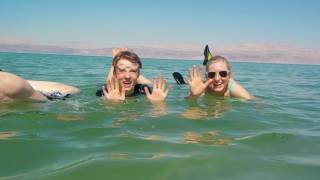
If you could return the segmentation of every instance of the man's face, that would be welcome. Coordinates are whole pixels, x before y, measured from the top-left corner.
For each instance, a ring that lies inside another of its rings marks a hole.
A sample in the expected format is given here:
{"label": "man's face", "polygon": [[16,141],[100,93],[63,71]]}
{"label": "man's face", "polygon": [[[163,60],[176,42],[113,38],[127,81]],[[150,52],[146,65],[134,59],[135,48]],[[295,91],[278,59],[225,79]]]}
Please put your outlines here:
{"label": "man's face", "polygon": [[118,80],[122,88],[124,88],[126,92],[126,95],[132,93],[133,93],[134,89],[135,84],[136,85],[139,74],[140,73],[139,64],[135,63],[133,63],[125,59],[120,59],[117,63],[115,67],[115,76]]}

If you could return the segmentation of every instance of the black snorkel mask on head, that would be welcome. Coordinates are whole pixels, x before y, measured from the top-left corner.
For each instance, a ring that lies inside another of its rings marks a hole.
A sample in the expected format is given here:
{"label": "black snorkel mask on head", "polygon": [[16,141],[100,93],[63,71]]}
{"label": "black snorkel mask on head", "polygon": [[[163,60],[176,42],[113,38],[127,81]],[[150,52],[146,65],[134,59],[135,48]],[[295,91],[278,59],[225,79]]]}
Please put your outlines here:
{"label": "black snorkel mask on head", "polygon": [[212,57],[212,55],[209,49],[209,47],[210,46],[206,45],[203,53],[204,55],[203,67],[204,66],[206,66],[208,62]]}

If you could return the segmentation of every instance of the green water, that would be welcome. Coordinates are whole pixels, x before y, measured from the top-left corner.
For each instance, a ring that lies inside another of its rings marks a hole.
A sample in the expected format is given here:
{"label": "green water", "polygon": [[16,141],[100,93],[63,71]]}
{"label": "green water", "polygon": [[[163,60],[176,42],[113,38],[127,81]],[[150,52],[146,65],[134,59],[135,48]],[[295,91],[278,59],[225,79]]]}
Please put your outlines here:
{"label": "green water", "polygon": [[27,79],[57,81],[77,86],[82,90],[81,94],[72,97],[65,101],[55,101],[44,103],[0,104],[0,179],[150,179],[246,179],[320,179],[320,66],[241,63],[232,63],[234,77],[254,95],[261,99],[256,101],[246,101],[209,97],[201,99],[196,103],[182,99],[189,93],[186,86],[180,87],[174,83],[171,74],[174,70],[186,73],[186,69],[193,64],[200,64],[200,61],[192,61],[144,59],[142,73],[150,78],[161,73],[165,75],[172,88],[165,106],[153,106],[143,96],[129,99],[120,105],[109,105],[95,97],[95,91],[104,82],[106,71],[110,66],[111,59],[107,57],[96,57],[0,53],[0,68],[19,75]]}

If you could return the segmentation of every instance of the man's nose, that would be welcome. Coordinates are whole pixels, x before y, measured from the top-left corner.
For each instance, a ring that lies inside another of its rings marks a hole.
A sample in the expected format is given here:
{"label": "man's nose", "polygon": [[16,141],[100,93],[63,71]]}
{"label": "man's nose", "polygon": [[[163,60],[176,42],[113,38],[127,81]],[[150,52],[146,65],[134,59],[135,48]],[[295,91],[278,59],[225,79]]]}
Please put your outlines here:
{"label": "man's nose", "polygon": [[130,72],[125,72],[124,76],[126,77],[124,78],[130,78]]}

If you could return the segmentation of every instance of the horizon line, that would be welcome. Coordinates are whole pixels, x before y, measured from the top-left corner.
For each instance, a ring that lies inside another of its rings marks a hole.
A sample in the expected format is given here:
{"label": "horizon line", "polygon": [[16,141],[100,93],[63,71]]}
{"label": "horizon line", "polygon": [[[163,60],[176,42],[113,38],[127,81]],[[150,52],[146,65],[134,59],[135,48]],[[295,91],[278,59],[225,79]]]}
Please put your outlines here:
{"label": "horizon line", "polygon": [[[213,46],[208,43],[211,48],[212,52],[226,57],[232,61],[265,63],[296,64],[320,64],[320,49],[298,47],[281,44],[244,43],[235,45],[217,45]],[[13,41],[9,41],[5,38],[2,40],[0,36],[0,51],[4,52],[27,53],[44,54],[77,55],[88,56],[111,56],[112,46],[98,47],[92,47],[92,43],[89,48],[85,47],[82,42],[78,47],[76,42],[72,42],[72,45],[64,44],[40,43],[13,39]],[[146,58],[188,60],[195,60],[202,59],[204,46],[199,44],[177,43],[158,43],[160,44],[146,45],[126,46],[131,50],[135,52],[140,56]]]}

